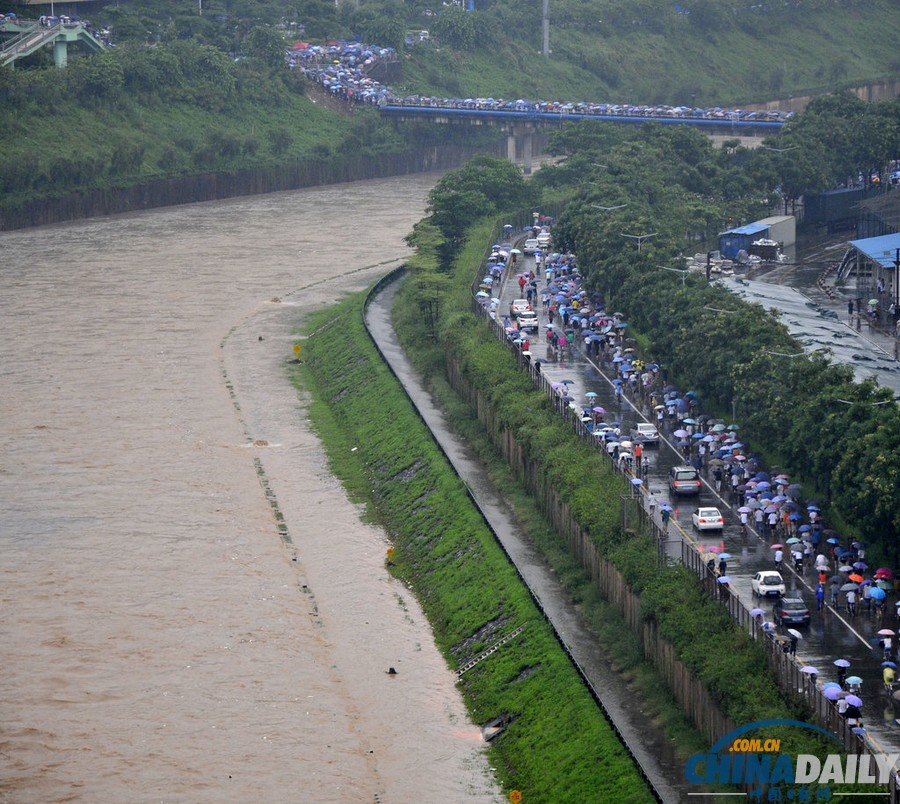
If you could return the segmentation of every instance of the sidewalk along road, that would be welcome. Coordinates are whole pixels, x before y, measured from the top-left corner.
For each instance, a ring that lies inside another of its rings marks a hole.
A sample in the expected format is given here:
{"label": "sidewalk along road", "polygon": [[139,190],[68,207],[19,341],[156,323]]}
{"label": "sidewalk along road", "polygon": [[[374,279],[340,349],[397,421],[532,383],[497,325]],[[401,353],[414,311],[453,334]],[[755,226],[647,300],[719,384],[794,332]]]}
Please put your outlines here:
{"label": "sidewalk along road", "polygon": [[[900,628],[892,599],[887,602],[883,623],[877,623],[873,614],[861,612],[850,618],[845,609],[845,596],[841,594],[838,607],[827,606],[817,613],[814,595],[816,577],[810,565],[798,574],[785,562],[781,569],[789,595],[801,597],[811,612],[811,622],[797,648],[797,658],[820,669],[819,682],[837,681],[836,659],[843,658],[852,662],[848,675],[856,674],[863,679],[862,696],[864,702],[863,721],[873,742],[887,752],[900,752],[900,704],[889,698],[883,688],[877,630],[883,627]],[[759,570],[775,569],[770,539],[757,534],[753,526],[742,532],[732,492],[716,493],[705,475],[701,494],[697,498],[671,496],[668,484],[669,468],[684,463],[671,433],[678,426],[664,422],[659,449],[644,448],[644,459],[649,467],[645,483],[648,495],[659,505],[666,501],[674,508],[665,551],[674,560],[681,561],[683,540],[705,549],[712,546],[731,554],[726,570],[733,588],[747,609],[764,608],[766,620],[773,620],[773,601],[754,598],[750,581]],[[568,380],[564,387],[577,405],[605,407],[607,422],[618,426],[626,434],[636,422],[657,422],[646,402],[626,394],[618,398],[614,392],[612,364],[604,364],[589,357],[579,345],[555,354],[549,349],[545,333],[548,321],[539,299],[535,305],[541,333],[528,339],[533,361],[541,360],[541,372],[551,384]],[[525,254],[513,272],[506,271],[499,291],[498,320],[508,313],[511,300],[520,296],[516,273],[535,269],[534,258]],[[726,518],[722,532],[706,531],[702,535],[693,530],[691,514],[700,506],[717,506]],[[538,280],[539,292],[546,284],[542,273]]]}

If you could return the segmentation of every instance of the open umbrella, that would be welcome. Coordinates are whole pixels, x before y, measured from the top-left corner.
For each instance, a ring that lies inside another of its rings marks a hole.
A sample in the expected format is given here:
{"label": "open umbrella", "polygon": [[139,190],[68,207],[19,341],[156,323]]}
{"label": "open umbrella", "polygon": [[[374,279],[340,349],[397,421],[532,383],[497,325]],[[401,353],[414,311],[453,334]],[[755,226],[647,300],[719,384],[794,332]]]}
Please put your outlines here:
{"label": "open umbrella", "polygon": [[848,573],[852,572],[852,567],[848,565],[841,565],[838,569],[839,572],[843,572]]}
{"label": "open umbrella", "polygon": [[752,512],[752,511],[753,510],[746,506],[741,506],[738,510],[738,512],[744,514],[744,513],[748,514]]}
{"label": "open umbrella", "polygon": [[868,565],[863,561],[857,561],[852,565],[856,570],[864,571],[868,569]]}
{"label": "open umbrella", "polygon": [[787,538],[786,543],[791,545],[800,543],[800,539],[796,537],[792,537],[788,539]]}
{"label": "open umbrella", "polygon": [[858,584],[854,583],[846,583],[840,587],[840,592],[858,591]]}
{"label": "open umbrella", "polygon": [[732,558],[731,554],[727,553],[721,553],[719,557],[721,558],[719,559],[729,560]]}
{"label": "open umbrella", "polygon": [[813,666],[809,665],[805,665],[800,671],[802,673],[819,675],[819,670]]}
{"label": "open umbrella", "polygon": [[874,600],[884,600],[886,597],[886,591],[876,586],[872,588],[869,592],[870,598]]}
{"label": "open umbrella", "polygon": [[893,630],[885,628],[881,629],[877,632],[878,635],[887,636],[893,636]]}
{"label": "open umbrella", "polygon": [[584,395],[587,399],[591,400],[597,397],[597,393],[590,391],[589,391]]}
{"label": "open umbrella", "polygon": [[832,701],[836,701],[841,695],[841,690],[839,686],[834,687],[827,687],[823,689],[823,695],[828,699]]}
{"label": "open umbrella", "polygon": [[764,614],[765,613],[763,609],[759,608],[755,608],[750,611],[750,615],[753,617],[756,617]]}
{"label": "open umbrella", "polygon": [[897,664],[892,661],[884,661],[881,665],[882,668],[886,668],[888,667],[892,669],[897,669]]}
{"label": "open umbrella", "polygon": [[886,567],[882,567],[875,570],[874,577],[878,580],[885,579],[889,579],[893,578],[894,574],[892,570]]}
{"label": "open umbrella", "polygon": [[780,544],[774,544],[770,546],[770,549],[782,549],[784,545]]}
{"label": "open umbrella", "polygon": [[838,667],[846,668],[850,667],[850,661],[841,658],[834,661],[833,664]]}
{"label": "open umbrella", "polygon": [[800,632],[795,629],[787,629],[788,633],[797,639],[801,639],[804,637],[803,636]]}
{"label": "open umbrella", "polygon": [[688,431],[681,429],[673,431],[673,435],[678,438],[687,438],[689,435]]}
{"label": "open umbrella", "polygon": [[728,576],[720,576],[717,580],[718,583],[723,584],[730,583],[732,579]]}
{"label": "open umbrella", "polygon": [[857,583],[862,583],[864,579],[863,576],[857,573],[853,573],[848,576],[848,580],[853,581]]}

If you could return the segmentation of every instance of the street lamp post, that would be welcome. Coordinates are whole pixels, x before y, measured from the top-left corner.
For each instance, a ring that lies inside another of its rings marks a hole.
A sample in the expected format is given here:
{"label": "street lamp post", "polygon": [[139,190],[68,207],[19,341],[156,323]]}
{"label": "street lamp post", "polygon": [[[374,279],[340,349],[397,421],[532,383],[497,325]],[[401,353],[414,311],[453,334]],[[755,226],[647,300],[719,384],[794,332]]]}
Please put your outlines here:
{"label": "street lamp post", "polygon": [[657,235],[659,233],[650,233],[638,235],[627,234],[625,233],[619,233],[624,237],[636,240],[638,244],[638,253],[640,254],[642,249],[642,245],[644,241]]}
{"label": "street lamp post", "polygon": [[669,271],[681,274],[682,287],[686,286],[685,285],[685,281],[686,275],[690,271],[687,269],[678,269],[665,266],[657,266],[663,269]]}

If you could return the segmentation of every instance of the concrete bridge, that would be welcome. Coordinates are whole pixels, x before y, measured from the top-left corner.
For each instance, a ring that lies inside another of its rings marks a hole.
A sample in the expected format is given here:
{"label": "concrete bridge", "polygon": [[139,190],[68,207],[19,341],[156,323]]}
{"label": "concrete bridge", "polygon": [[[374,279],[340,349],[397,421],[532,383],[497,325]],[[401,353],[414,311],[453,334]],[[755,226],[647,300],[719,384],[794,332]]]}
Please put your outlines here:
{"label": "concrete bridge", "polygon": [[507,157],[514,162],[518,153],[522,154],[525,174],[531,174],[532,167],[534,134],[541,128],[558,128],[565,124],[581,120],[594,120],[636,125],[652,121],[664,125],[689,125],[703,129],[715,140],[736,138],[749,146],[758,144],[764,136],[778,130],[784,125],[784,121],[750,117],[733,112],[723,112],[721,117],[708,117],[686,114],[636,114],[612,112],[592,112],[561,110],[477,108],[456,106],[406,105],[389,100],[378,105],[382,115],[406,122],[420,122],[424,120],[440,124],[484,125],[501,127],[507,135]]}
{"label": "concrete bridge", "polygon": [[57,22],[50,26],[44,26],[35,21],[26,21],[5,21],[0,28],[0,33],[12,34],[11,38],[5,41],[0,49],[0,66],[14,66],[15,62],[32,54],[45,47],[52,47],[55,65],[61,69],[67,65],[68,45],[77,43],[86,45],[89,49],[98,52],[105,46],[89,32],[81,22]]}

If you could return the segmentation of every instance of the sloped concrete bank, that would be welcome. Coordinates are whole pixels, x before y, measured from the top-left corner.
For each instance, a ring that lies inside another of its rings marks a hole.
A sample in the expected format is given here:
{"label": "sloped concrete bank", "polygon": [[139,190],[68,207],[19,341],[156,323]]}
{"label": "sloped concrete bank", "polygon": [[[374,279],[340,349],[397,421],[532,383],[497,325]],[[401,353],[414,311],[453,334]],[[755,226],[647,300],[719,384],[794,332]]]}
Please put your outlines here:
{"label": "sloped concrete bank", "polygon": [[499,158],[505,157],[505,142],[493,147],[472,148],[455,145],[430,147],[374,157],[353,157],[329,160],[311,160],[301,163],[264,169],[174,177],[123,188],[112,188],[70,194],[58,199],[34,201],[16,209],[0,212],[0,230],[11,230],[162,207],[297,189],[316,186],[450,169],[460,166],[476,154],[488,153]]}
{"label": "sloped concrete bank", "polygon": [[397,286],[395,281],[403,272],[399,270],[380,282],[370,295],[365,318],[367,328],[380,353],[402,385],[448,459],[469,488],[470,494],[539,606],[553,626],[561,643],[622,741],[661,800],[668,802],[705,800],[696,786],[689,787],[683,777],[683,770],[670,742],[656,730],[650,727],[640,709],[640,704],[616,677],[603,653],[572,602],[565,595],[551,569],[528,541],[521,538],[505,501],[494,492],[481,467],[454,434],[406,358],[391,325],[390,312]]}

